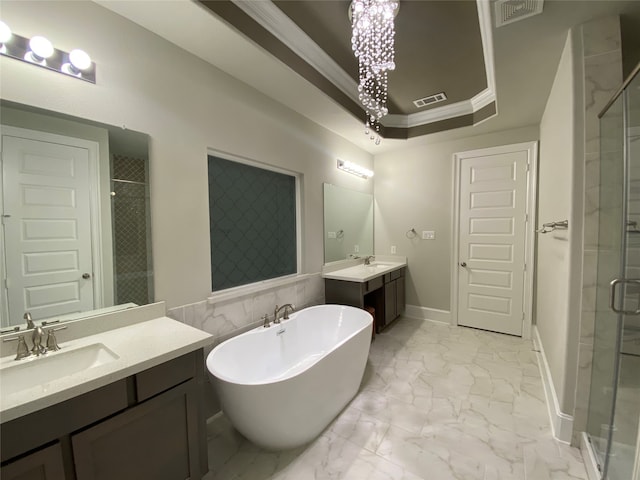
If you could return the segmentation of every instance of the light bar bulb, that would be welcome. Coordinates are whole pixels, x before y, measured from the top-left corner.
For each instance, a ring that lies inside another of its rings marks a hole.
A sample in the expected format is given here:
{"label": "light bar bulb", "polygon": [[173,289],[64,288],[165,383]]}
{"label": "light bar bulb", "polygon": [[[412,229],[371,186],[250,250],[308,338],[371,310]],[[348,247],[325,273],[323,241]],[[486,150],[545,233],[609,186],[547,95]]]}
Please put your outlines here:
{"label": "light bar bulb", "polygon": [[49,40],[42,36],[33,36],[29,42],[29,45],[33,59],[33,60],[37,62],[41,62],[52,56],[54,52],[53,46]]}
{"label": "light bar bulb", "polygon": [[374,173],[373,171],[361,166],[349,161],[338,160],[337,163],[338,168],[352,174],[359,176],[363,178],[367,178],[373,177]]}
{"label": "light bar bulb", "polygon": [[12,37],[12,33],[11,30],[7,24],[1,21],[0,22],[0,43],[3,44],[7,43]]}
{"label": "light bar bulb", "polygon": [[72,66],[79,71],[83,71],[89,69],[91,66],[91,59],[89,55],[84,51],[80,49],[73,49],[69,54],[69,60]]}

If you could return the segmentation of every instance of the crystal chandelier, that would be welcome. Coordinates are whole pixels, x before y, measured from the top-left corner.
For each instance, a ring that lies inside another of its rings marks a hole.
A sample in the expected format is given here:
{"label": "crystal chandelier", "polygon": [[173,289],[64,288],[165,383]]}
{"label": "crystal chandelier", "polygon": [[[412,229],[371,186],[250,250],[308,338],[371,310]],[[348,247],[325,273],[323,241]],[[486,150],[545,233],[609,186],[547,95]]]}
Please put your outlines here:
{"label": "crystal chandelier", "polygon": [[387,77],[388,71],[395,70],[394,53],[394,39],[395,35],[394,20],[399,5],[397,0],[353,0],[351,7],[352,37],[352,48],[359,64],[359,98],[366,111],[365,133],[378,145],[381,141],[380,132],[380,121],[387,113],[388,81]]}

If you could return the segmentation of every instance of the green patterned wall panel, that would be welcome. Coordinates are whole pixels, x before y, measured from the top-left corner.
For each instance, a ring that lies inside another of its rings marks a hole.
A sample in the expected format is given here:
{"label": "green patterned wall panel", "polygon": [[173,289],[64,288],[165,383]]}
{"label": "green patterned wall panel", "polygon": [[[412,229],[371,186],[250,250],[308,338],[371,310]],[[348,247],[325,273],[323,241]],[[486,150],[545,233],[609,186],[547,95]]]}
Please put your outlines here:
{"label": "green patterned wall panel", "polygon": [[296,273],[297,269],[296,234],[296,194],[295,177],[288,175],[216,157],[208,156],[208,163],[212,277],[212,290],[215,291]]}

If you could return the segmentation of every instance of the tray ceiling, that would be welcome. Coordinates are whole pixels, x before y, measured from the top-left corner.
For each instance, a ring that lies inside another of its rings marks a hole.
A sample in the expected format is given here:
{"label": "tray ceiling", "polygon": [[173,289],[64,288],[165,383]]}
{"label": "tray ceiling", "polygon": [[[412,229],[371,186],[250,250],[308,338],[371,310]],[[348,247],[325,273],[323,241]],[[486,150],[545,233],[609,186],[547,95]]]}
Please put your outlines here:
{"label": "tray ceiling", "polygon": [[[383,136],[389,138],[408,138],[478,123],[496,113],[490,17],[488,2],[479,2],[443,0],[439,1],[402,1],[396,19],[396,70],[389,74],[389,115],[383,119]],[[201,4],[213,14],[223,19],[255,43],[269,52],[322,91],[349,112],[364,122],[365,114],[357,99],[357,62],[351,50],[351,28],[348,16],[349,0],[331,0],[217,1],[201,0]],[[444,92],[448,99],[438,104],[417,108],[413,100]]]}

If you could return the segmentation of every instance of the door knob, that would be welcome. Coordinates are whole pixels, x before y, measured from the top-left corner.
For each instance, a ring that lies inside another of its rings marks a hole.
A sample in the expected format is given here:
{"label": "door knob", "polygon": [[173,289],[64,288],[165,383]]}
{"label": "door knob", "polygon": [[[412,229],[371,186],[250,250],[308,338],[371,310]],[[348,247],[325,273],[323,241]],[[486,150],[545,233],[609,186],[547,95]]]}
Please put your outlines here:
{"label": "door knob", "polygon": [[466,262],[461,262],[460,265],[461,267],[465,267],[467,266]]}
{"label": "door knob", "polygon": [[91,278],[91,275],[88,273],[84,273],[82,276],[83,279],[87,279]]}

